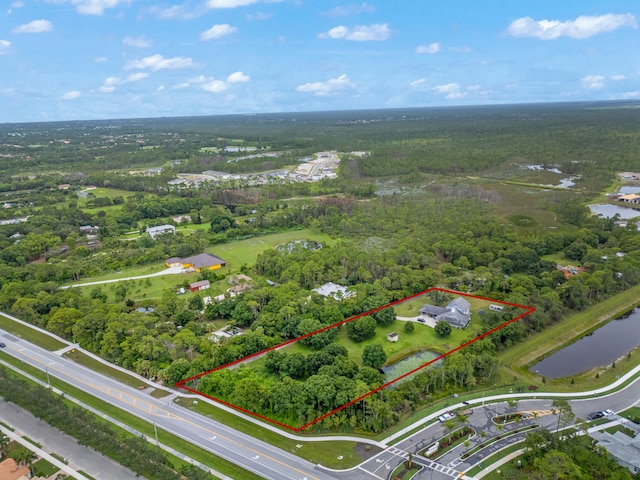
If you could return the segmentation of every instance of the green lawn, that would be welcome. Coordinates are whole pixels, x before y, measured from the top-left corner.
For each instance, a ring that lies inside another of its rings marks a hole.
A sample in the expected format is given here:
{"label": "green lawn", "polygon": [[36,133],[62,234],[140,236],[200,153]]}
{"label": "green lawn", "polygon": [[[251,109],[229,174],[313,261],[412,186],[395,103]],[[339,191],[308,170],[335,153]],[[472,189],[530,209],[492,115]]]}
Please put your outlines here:
{"label": "green lawn", "polygon": [[5,330],[39,346],[48,350],[53,351],[61,349],[68,345],[46,334],[40,332],[30,327],[14,321],[1,315],[0,317],[0,328]]}
{"label": "green lawn", "polygon": [[59,471],[59,468],[50,463],[46,459],[41,459],[33,464],[33,469],[35,476],[47,478],[53,475]]}
{"label": "green lawn", "polygon": [[238,271],[241,266],[245,264],[250,266],[254,264],[259,254],[268,249],[287,242],[305,239],[318,241],[323,244],[332,244],[331,238],[327,235],[313,231],[309,229],[301,229],[256,237],[244,240],[233,241],[228,243],[217,245],[207,248],[207,252],[214,254],[222,258],[226,261],[228,266],[222,269],[223,273],[234,271]]}

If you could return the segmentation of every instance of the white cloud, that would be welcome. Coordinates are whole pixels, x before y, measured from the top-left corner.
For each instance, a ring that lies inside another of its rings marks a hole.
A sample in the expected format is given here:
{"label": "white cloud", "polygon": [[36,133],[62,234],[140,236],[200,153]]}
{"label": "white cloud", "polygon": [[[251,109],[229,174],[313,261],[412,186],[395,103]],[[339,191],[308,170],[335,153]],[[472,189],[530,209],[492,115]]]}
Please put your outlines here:
{"label": "white cloud", "polygon": [[342,39],[353,41],[383,41],[388,39],[391,35],[391,31],[388,26],[388,24],[373,24],[369,26],[353,26],[355,27],[338,26],[333,28],[327,32],[318,35],[319,38]]}
{"label": "white cloud", "polygon": [[212,80],[202,84],[201,87],[203,90],[214,93],[218,93],[226,90],[230,87],[226,83],[220,80]]}
{"label": "white cloud", "polygon": [[227,79],[227,83],[241,83],[248,82],[250,81],[250,77],[246,75],[242,74],[244,73],[240,71],[233,73],[229,75]]}
{"label": "white cloud", "polygon": [[123,39],[122,43],[127,46],[138,48],[149,48],[151,45],[150,41],[143,36],[135,37],[128,36]]}
{"label": "white cloud", "polygon": [[410,83],[410,87],[415,88],[425,83],[426,83],[427,80],[425,78],[421,78]]}
{"label": "white cloud", "polygon": [[247,14],[245,18],[250,21],[262,21],[271,18],[271,15],[263,12],[255,12],[257,13],[253,13]]}
{"label": "white cloud", "polygon": [[81,95],[80,91],[74,90],[75,91],[71,91],[65,94],[61,97],[64,100],[72,100],[77,98]]}
{"label": "white cloud", "polygon": [[438,85],[432,88],[432,90],[440,94],[444,94],[446,99],[454,99],[461,98],[467,95],[467,92],[463,92],[458,84],[454,83],[450,83],[446,84]]}
{"label": "white cloud", "polygon": [[375,7],[366,3],[360,4],[354,4],[341,7],[341,6],[334,8],[327,13],[327,15],[332,16],[341,16],[358,15],[362,13],[371,13],[376,11]]}
{"label": "white cloud", "polygon": [[51,22],[47,20],[41,19],[39,20],[35,20],[25,24],[19,26],[13,29],[13,33],[17,34],[26,33],[41,33],[51,31],[53,27]]}
{"label": "white cloud", "polygon": [[25,6],[25,3],[22,1],[15,1],[11,3],[11,7],[16,8],[21,8]]}
{"label": "white cloud", "polygon": [[438,42],[434,42],[427,45],[418,45],[416,48],[416,53],[421,54],[435,54],[439,52],[440,52],[441,48],[439,43]]}
{"label": "white cloud", "polygon": [[133,60],[128,62],[124,67],[126,69],[144,69],[148,68],[154,71],[166,69],[179,69],[188,68],[194,66],[194,63],[192,59],[188,57],[180,57],[166,58],[159,54],[157,54],[144,58],[141,60]]}
{"label": "white cloud", "polygon": [[11,44],[12,43],[6,40],[0,40],[0,55],[8,53],[10,50]]}
{"label": "white cloud", "polygon": [[105,79],[104,84],[99,89],[101,92],[108,93],[115,91],[117,86],[142,80],[149,77],[149,73],[145,72],[137,72],[131,74],[124,78],[121,78],[112,76]]}
{"label": "white cloud", "polygon": [[104,63],[108,61],[109,60],[105,57],[96,57],[94,60],[95,63]]}
{"label": "white cloud", "polygon": [[209,29],[205,31],[200,34],[200,39],[204,41],[208,40],[217,39],[224,36],[229,35],[237,31],[238,29],[228,24],[216,24]]}
{"label": "white cloud", "polygon": [[296,87],[296,92],[312,93],[317,96],[328,96],[333,95],[345,90],[355,88],[355,84],[349,79],[347,75],[343,74],[337,78],[331,79],[325,82],[316,82],[303,84]]}
{"label": "white cloud", "polygon": [[581,82],[584,88],[591,89],[599,89],[604,87],[605,83],[605,77],[600,75],[589,75],[582,78]]}
{"label": "white cloud", "polygon": [[207,77],[204,76],[204,75],[200,75],[198,76],[189,78],[187,81],[187,82],[194,83],[203,83],[208,81]]}
{"label": "white cloud", "polygon": [[190,83],[186,82],[184,82],[172,86],[171,88],[174,90],[179,90],[183,89],[188,88],[190,87]]}
{"label": "white cloud", "polygon": [[621,74],[622,75],[614,75],[610,77],[611,80],[618,81],[625,80],[626,78],[626,76]]}
{"label": "white cloud", "polygon": [[559,21],[561,20],[543,20],[537,21],[530,17],[523,17],[513,21],[507,28],[507,33],[512,36],[517,37],[528,37],[537,38],[543,40],[553,40],[564,36],[577,39],[585,39],[601,33],[609,32],[625,26],[638,29],[638,25],[635,16],[631,14],[607,14],[599,16],[580,16],[573,20]]}
{"label": "white cloud", "polygon": [[207,0],[207,6],[212,9],[233,8],[244,6],[248,6],[259,2],[261,0]]}
{"label": "white cloud", "polygon": [[165,90],[165,86],[164,85],[160,85],[156,90],[156,92],[161,92]]}
{"label": "white cloud", "polygon": [[105,9],[116,7],[121,4],[129,4],[131,0],[62,0],[63,2],[67,1],[76,7],[78,13],[89,15],[102,15]]}

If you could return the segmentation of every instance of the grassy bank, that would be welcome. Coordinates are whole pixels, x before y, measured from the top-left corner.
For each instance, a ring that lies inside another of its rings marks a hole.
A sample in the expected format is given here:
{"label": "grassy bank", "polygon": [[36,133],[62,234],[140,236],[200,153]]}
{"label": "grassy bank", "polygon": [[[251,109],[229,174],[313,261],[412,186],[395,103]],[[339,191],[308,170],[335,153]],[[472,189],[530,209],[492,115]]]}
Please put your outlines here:
{"label": "grassy bank", "polygon": [[640,284],[630,289],[620,293],[583,311],[570,316],[556,324],[529,338],[524,342],[513,347],[499,355],[500,362],[522,375],[536,376],[527,372],[527,367],[544,357],[575,341],[610,320],[628,311],[640,302]]}
{"label": "grassy bank", "polygon": [[36,345],[50,351],[55,351],[67,347],[68,345],[48,335],[36,330],[35,329],[0,315],[0,328]]}
{"label": "grassy bank", "polygon": [[[178,451],[232,478],[240,478],[250,480],[258,480],[259,477],[230,462],[226,461],[203,449],[196,446],[158,428],[158,439],[161,443]],[[86,392],[76,388],[54,377],[50,377],[52,386],[64,392],[69,397],[74,398],[99,411],[139,431],[149,438],[154,438],[155,434],[153,425],[131,414],[97,398]],[[42,381],[46,381],[46,374],[0,351],[0,359],[18,368],[22,371]],[[167,454],[174,466],[178,469],[188,464],[184,460],[172,455]],[[112,427],[124,435],[131,435],[116,426]]]}

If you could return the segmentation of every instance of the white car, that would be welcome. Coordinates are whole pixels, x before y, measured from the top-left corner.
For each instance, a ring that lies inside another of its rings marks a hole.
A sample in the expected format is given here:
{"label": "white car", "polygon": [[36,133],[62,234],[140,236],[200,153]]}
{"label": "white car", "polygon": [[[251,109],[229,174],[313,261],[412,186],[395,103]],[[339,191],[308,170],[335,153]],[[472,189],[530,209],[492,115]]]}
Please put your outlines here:
{"label": "white car", "polygon": [[612,410],[608,409],[607,409],[600,412],[604,415],[602,416],[607,416],[614,415],[614,412]]}
{"label": "white car", "polygon": [[438,417],[438,420],[442,423],[446,422],[448,420],[455,418],[455,417],[456,416],[449,412],[448,412]]}

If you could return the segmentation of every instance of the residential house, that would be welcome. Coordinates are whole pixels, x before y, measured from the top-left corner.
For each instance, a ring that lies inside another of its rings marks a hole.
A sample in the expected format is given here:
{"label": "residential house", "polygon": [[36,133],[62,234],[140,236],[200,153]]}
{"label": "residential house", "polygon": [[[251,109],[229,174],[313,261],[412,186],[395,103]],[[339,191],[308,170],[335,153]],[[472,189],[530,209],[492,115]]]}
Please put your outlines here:
{"label": "residential house", "polygon": [[174,234],[176,229],[175,230],[175,226],[166,224],[167,225],[163,225],[152,227],[150,227],[146,229],[146,233],[150,235],[154,239],[159,235],[167,233],[171,233]]}
{"label": "residential house", "polygon": [[6,458],[4,461],[0,462],[0,479],[5,480],[20,480],[23,478],[30,479],[30,471],[28,467],[24,465],[19,466],[14,459],[10,458]]}
{"label": "residential house", "polygon": [[458,297],[447,304],[446,307],[439,307],[434,305],[426,304],[420,309],[420,314],[433,319],[437,322],[443,320],[447,322],[454,328],[466,328],[469,323],[471,315],[470,310],[470,303],[462,297]]}
{"label": "residential house", "polygon": [[640,204],[640,195],[638,194],[626,194],[628,195],[623,195],[618,197],[618,200],[623,202],[636,204]]}
{"label": "residential house", "polygon": [[226,261],[214,255],[206,253],[202,253],[194,256],[183,258],[172,257],[165,261],[168,267],[180,267],[186,270],[199,272],[203,270],[214,270],[226,266]]}
{"label": "residential house", "polygon": [[247,275],[241,274],[229,277],[228,282],[233,286],[228,290],[235,294],[243,293],[245,291],[253,287],[253,279]]}
{"label": "residential house", "polygon": [[208,280],[204,280],[200,281],[189,284],[189,290],[193,292],[210,288],[210,281]]}
{"label": "residential house", "polygon": [[613,434],[605,432],[595,432],[590,435],[596,439],[599,446],[603,447],[615,458],[619,465],[628,468],[633,474],[640,473],[640,434],[636,434],[635,438],[629,436],[622,432],[618,431]]}
{"label": "residential house", "polygon": [[328,282],[313,290],[312,291],[316,292],[322,296],[327,297],[331,297],[337,300],[347,299],[357,294],[351,290],[346,287],[330,282]]}

